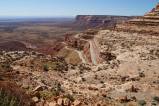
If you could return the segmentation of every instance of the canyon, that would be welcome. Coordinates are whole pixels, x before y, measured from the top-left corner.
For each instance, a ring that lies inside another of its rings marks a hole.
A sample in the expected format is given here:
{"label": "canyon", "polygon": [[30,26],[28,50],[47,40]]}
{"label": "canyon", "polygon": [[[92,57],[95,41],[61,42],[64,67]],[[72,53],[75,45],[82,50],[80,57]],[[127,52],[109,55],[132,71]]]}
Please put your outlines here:
{"label": "canyon", "polygon": [[159,20],[158,15],[159,3],[157,6],[148,13],[143,16],[115,16],[81,15],[77,16],[75,20],[71,21],[68,25],[68,21],[60,24],[48,22],[36,22],[34,23],[24,22],[16,24],[14,22],[13,27],[1,25],[0,36],[1,43],[0,44],[0,88],[7,93],[16,98],[20,105],[29,106],[158,106],[159,104],[159,47]]}

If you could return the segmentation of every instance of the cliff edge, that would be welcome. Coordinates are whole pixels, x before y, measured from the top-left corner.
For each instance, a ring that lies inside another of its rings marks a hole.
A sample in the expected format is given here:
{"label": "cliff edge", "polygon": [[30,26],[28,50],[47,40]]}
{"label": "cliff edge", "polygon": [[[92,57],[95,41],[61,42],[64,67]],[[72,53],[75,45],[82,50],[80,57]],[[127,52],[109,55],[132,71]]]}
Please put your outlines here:
{"label": "cliff edge", "polygon": [[76,17],[76,21],[75,23],[80,26],[87,27],[92,27],[90,28],[95,27],[95,28],[102,27],[107,27],[111,28],[115,26],[117,25],[115,24],[123,23],[129,20],[135,18],[132,16],[121,16],[105,15],[77,15]]}

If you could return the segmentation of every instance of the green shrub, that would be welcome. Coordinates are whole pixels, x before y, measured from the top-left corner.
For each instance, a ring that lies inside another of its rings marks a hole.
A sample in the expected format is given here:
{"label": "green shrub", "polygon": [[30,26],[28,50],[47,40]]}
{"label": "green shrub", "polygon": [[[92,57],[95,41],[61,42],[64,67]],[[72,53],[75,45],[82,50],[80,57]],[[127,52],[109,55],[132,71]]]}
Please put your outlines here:
{"label": "green shrub", "polygon": [[32,101],[30,95],[26,94],[26,93],[23,89],[19,88],[20,87],[16,84],[12,82],[2,81],[0,81],[0,106],[35,106],[34,102]]}
{"label": "green shrub", "polygon": [[44,98],[42,99],[46,100],[52,97],[52,96],[56,96],[55,97],[60,95],[60,94],[64,92],[62,88],[61,89],[61,84],[59,83],[55,83],[55,84],[52,88],[51,90],[46,90],[38,92],[40,93],[40,98]]}
{"label": "green shrub", "polygon": [[70,99],[69,100],[73,102],[75,100],[73,96],[73,95],[68,94],[63,97]]}
{"label": "green shrub", "polygon": [[40,97],[44,99],[45,100],[46,100],[52,97],[54,95],[50,92],[45,90],[46,91],[40,91]]}
{"label": "green shrub", "polygon": [[6,63],[8,62],[4,63],[1,63],[0,65],[0,69],[6,72],[11,71],[13,70],[10,64],[11,63]]}
{"label": "green shrub", "polygon": [[55,89],[52,89],[51,91],[54,97],[55,96],[59,96],[60,95],[60,91]]}
{"label": "green shrub", "polygon": [[146,101],[144,100],[139,100],[138,102],[139,106],[145,106],[146,105]]}
{"label": "green shrub", "polygon": [[44,64],[43,69],[45,71],[49,71],[49,68],[47,64]]}
{"label": "green shrub", "polygon": [[59,96],[61,92],[64,92],[62,88],[61,89],[61,84],[60,83],[56,83],[54,87],[51,89],[53,90],[51,90],[53,95],[55,96]]}
{"label": "green shrub", "polygon": [[1,90],[0,91],[0,106],[20,106],[20,100],[19,102],[18,98],[14,97],[11,95],[6,93],[5,91]]}

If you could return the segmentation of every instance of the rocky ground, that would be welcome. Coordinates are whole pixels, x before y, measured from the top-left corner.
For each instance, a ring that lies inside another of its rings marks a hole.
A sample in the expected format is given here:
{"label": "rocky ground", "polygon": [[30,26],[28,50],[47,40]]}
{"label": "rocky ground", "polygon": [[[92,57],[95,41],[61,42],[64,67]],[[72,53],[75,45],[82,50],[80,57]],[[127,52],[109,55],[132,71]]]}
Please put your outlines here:
{"label": "rocky ground", "polygon": [[119,31],[101,30],[95,34],[92,40],[98,47],[102,60],[103,61],[97,64],[86,63],[86,62],[78,64],[71,64],[66,61],[64,57],[54,57],[35,52],[16,51],[10,52],[6,52],[4,51],[0,53],[0,69],[2,70],[0,73],[0,80],[4,81],[5,80],[16,82],[18,86],[24,89],[31,97],[37,106],[141,106],[155,106],[159,105],[159,41],[159,37],[146,34],[131,33]]}

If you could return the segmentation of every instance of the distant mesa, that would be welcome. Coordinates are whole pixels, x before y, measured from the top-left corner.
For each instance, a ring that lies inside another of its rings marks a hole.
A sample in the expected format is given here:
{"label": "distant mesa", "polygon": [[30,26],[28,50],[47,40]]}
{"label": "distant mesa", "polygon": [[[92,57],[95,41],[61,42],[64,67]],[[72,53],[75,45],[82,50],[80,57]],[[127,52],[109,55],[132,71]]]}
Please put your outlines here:
{"label": "distant mesa", "polygon": [[76,25],[90,28],[91,27],[99,28],[104,27],[109,28],[110,26],[110,28],[114,27],[119,24],[127,23],[128,22],[130,24],[147,25],[159,25],[159,2],[156,7],[151,10],[151,11],[147,13],[143,16],[122,16],[106,15],[80,15],[76,16]]}
{"label": "distant mesa", "polygon": [[117,24],[125,22],[131,19],[135,18],[136,17],[128,16],[121,16],[105,15],[78,15],[76,18],[76,25],[88,28],[99,28],[104,27],[111,28],[115,26]]}

